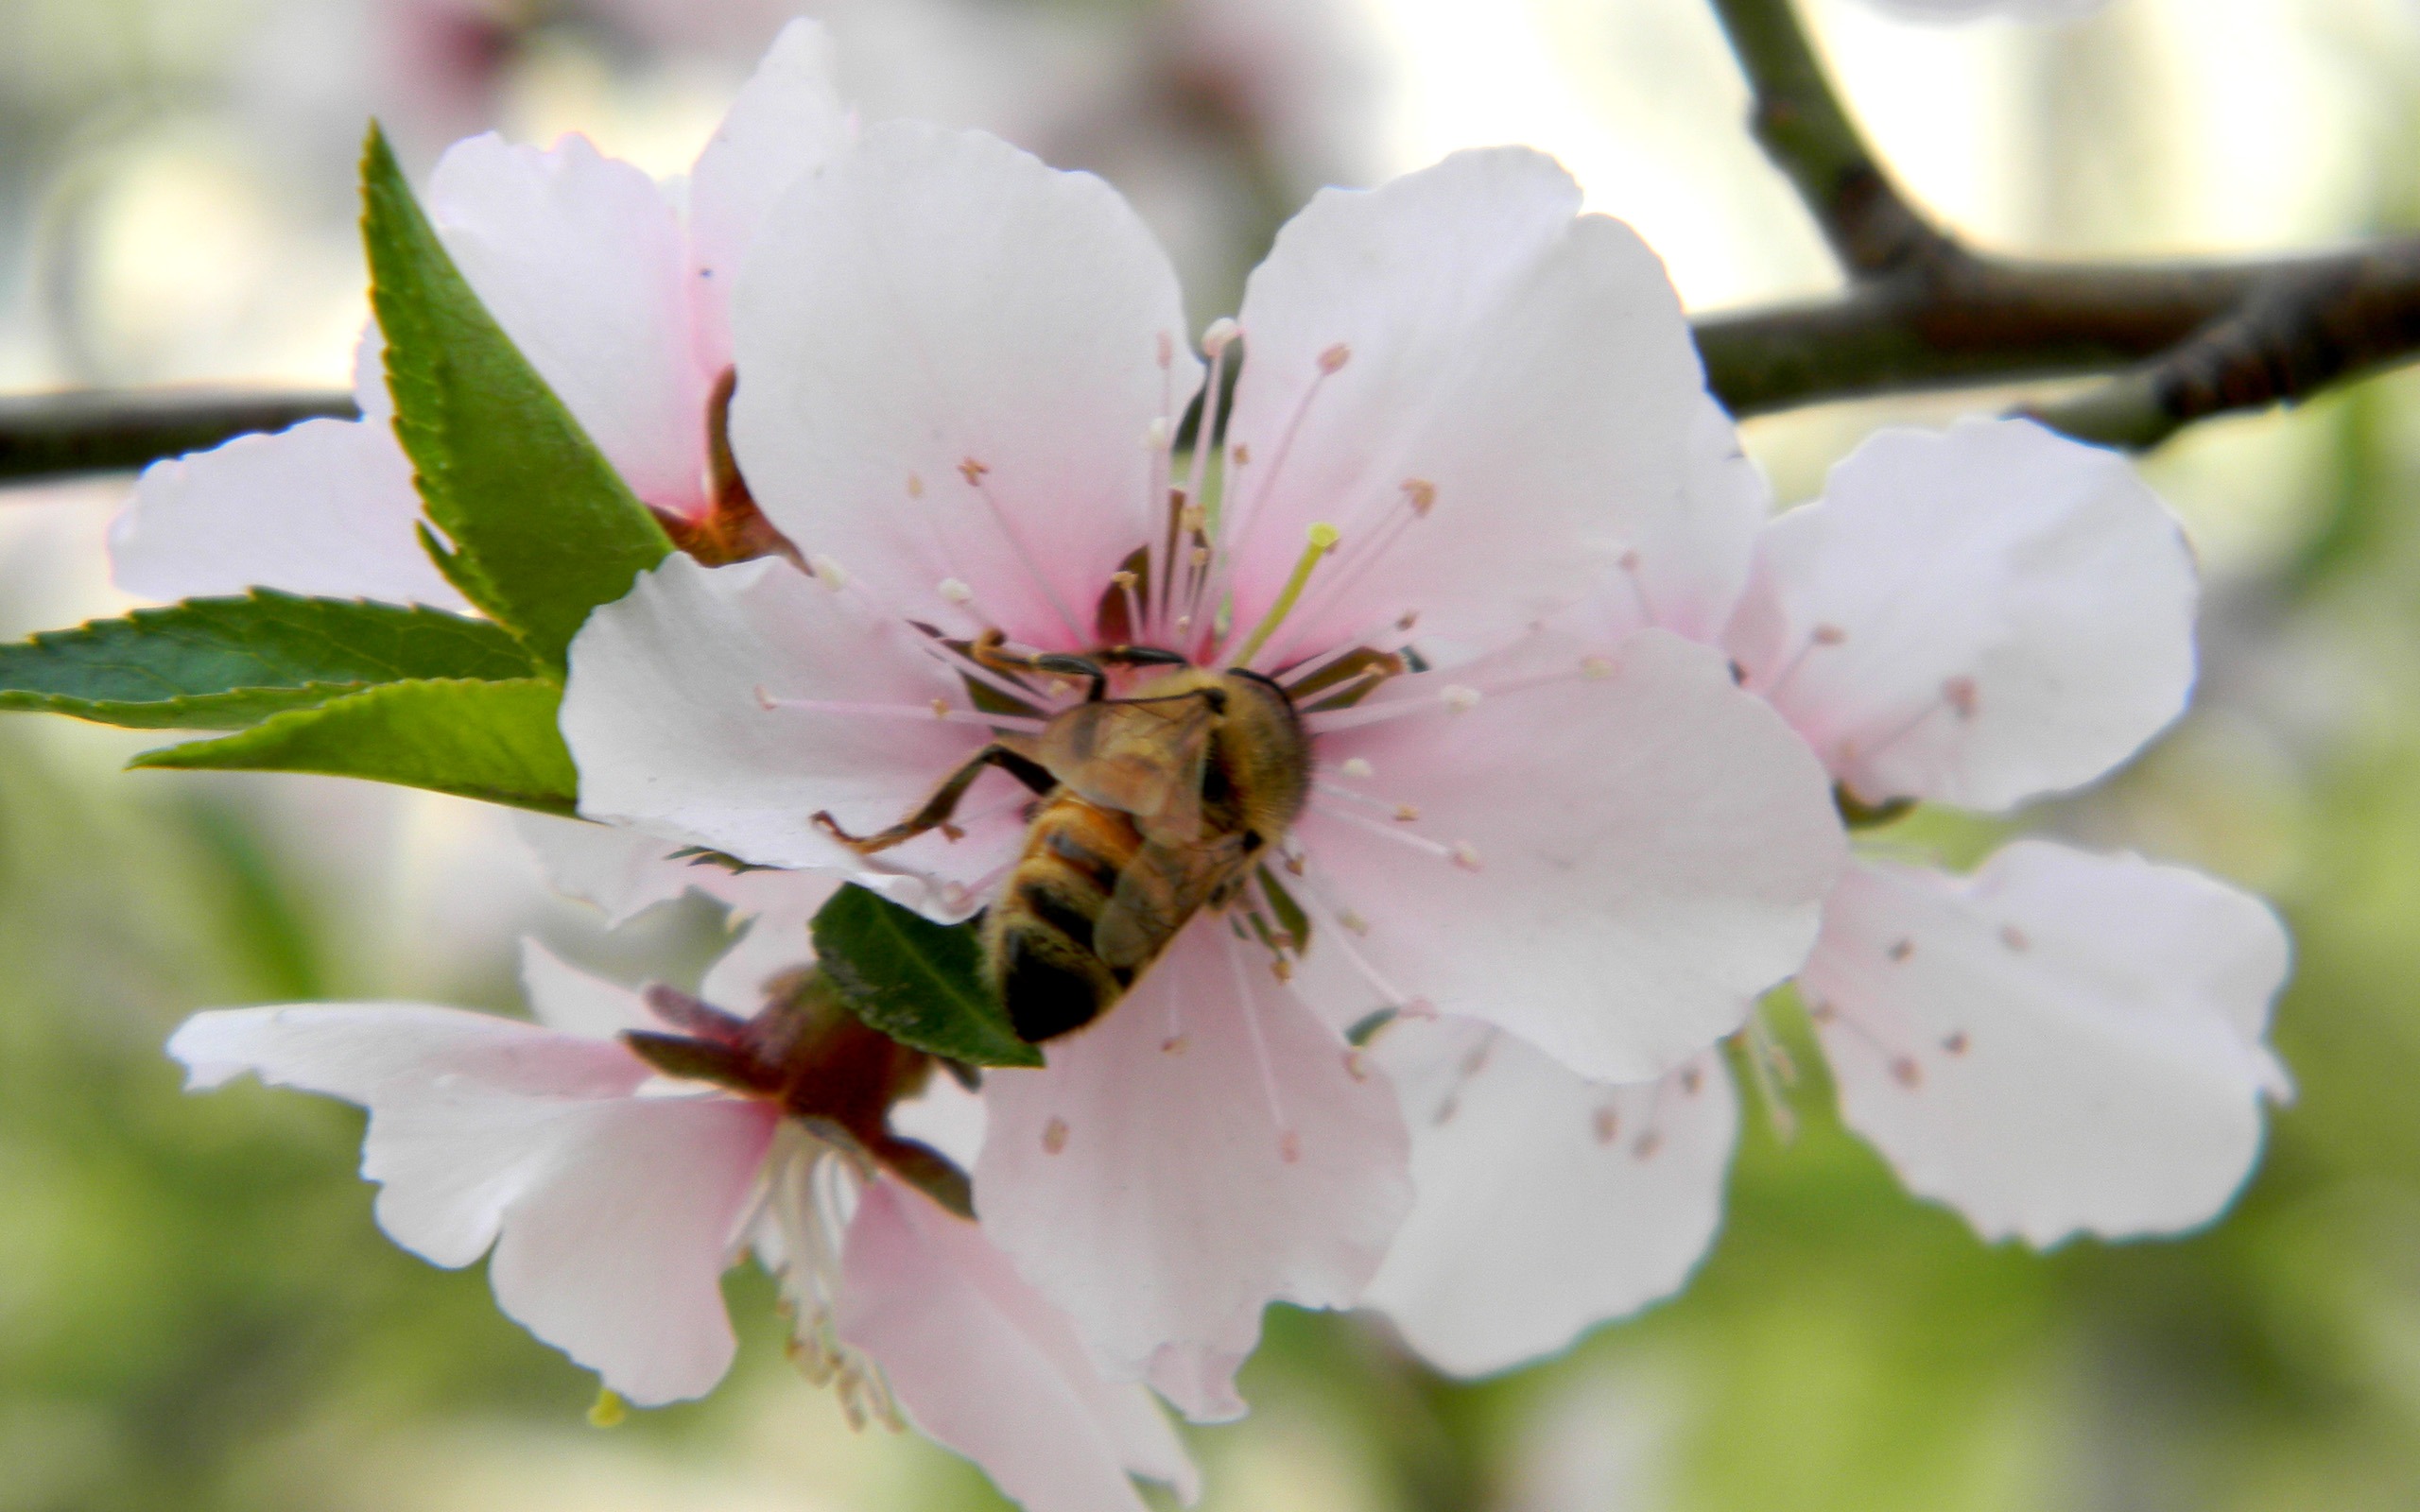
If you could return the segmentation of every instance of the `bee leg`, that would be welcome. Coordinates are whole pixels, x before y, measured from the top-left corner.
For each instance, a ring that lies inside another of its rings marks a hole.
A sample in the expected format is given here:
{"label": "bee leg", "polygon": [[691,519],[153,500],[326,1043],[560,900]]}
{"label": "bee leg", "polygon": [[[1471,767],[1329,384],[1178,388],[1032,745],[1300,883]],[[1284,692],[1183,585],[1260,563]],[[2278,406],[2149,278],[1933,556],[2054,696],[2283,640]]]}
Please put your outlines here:
{"label": "bee leg", "polygon": [[1117,644],[1103,647],[1095,652],[1093,659],[1099,663],[1126,666],[1150,666],[1153,665],[1183,666],[1190,665],[1188,659],[1182,654],[1150,646]]}
{"label": "bee leg", "polygon": [[1011,676],[1032,674],[1085,679],[1090,683],[1085,702],[1099,702],[1105,695],[1108,675],[1095,661],[1081,657],[1058,654],[1025,656],[1003,649],[1004,633],[994,627],[981,633],[969,648],[969,656],[979,665]]}
{"label": "bee leg", "polygon": [[997,740],[980,749],[949,775],[921,807],[902,821],[867,837],[850,835],[826,810],[813,815],[812,821],[826,833],[863,856],[886,850],[937,828],[951,833],[950,818],[964,794],[986,766],[996,765],[1038,794],[1046,794],[1057,787],[1057,782],[1042,765]]}

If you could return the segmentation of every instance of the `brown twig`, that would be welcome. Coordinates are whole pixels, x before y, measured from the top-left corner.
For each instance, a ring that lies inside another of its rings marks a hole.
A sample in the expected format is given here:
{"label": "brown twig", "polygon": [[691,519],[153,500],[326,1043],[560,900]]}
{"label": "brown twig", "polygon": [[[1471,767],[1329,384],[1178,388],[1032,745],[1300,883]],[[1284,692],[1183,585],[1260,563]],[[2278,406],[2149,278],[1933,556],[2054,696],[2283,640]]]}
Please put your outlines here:
{"label": "brown twig", "polygon": [[[2390,237],[2328,254],[2238,263],[2072,265],[1996,257],[1970,250],[1918,210],[1872,154],[1831,86],[1790,0],[1711,0],[1754,90],[1752,126],[1771,157],[1790,179],[1850,277],[1842,294],[1819,301],[1703,317],[1694,326],[1712,388],[1737,415],[1877,394],[2102,375],[2109,381],[2080,397],[2028,411],[2078,438],[2135,448],[2152,445],[2198,419],[2302,400],[2325,387],[2406,362],[2420,351],[2420,236]],[[0,398],[0,481],[122,469],[312,417],[354,414],[344,395],[148,389]]]}
{"label": "brown twig", "polygon": [[1751,125],[1769,156],[1790,180],[1852,281],[1843,296],[1806,305],[1708,318],[1696,326],[1713,388],[1737,413],[1750,414],[1857,395],[2118,372],[2111,383],[2081,399],[2032,412],[2081,438],[2129,446],[2152,445],[2194,419],[2303,399],[2331,384],[2408,361],[2420,350],[2420,237],[2383,240],[2337,254],[2238,264],[2064,265],[2001,258],[1972,252],[1918,210],[1876,161],[1836,94],[1790,0],[1711,0],[1754,93]]}
{"label": "brown twig", "polygon": [[237,434],[281,429],[312,417],[353,418],[358,413],[350,396],[341,393],[242,391],[216,388],[163,387],[129,390],[79,390],[0,397],[0,480],[19,480],[137,469],[157,458],[212,447]]}

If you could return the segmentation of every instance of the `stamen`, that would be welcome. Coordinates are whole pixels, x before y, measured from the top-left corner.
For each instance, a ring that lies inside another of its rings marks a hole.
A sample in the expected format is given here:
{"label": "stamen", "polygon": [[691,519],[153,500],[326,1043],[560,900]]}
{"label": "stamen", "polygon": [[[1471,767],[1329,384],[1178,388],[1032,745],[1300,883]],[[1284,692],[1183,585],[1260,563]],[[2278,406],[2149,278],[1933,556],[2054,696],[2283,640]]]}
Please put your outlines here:
{"label": "stamen", "polygon": [[1308,529],[1308,542],[1280,595],[1238,652],[1225,661],[1227,666],[1246,666],[1291,610],[1320,560],[1335,548],[1340,538],[1334,526],[1320,522]]}
{"label": "stamen", "polygon": [[1137,593],[1137,575],[1131,571],[1122,570],[1112,575],[1112,582],[1121,595],[1131,637],[1139,638],[1148,632]]}
{"label": "stamen", "polygon": [[811,576],[836,593],[850,585],[850,577],[835,558],[828,555],[820,554],[813,557],[810,561]]}
{"label": "stamen", "polygon": [[1278,1132],[1281,1160],[1289,1164],[1300,1160],[1299,1137],[1288,1123],[1263,1031],[1256,997],[1251,988],[1241,952],[1231,945],[1223,947],[1227,955],[1235,988],[1241,1004],[1245,1024],[1273,1125]]}
{"label": "stamen", "polygon": [[1478,870],[1477,853],[1464,842],[1449,846],[1367,816],[1349,808],[1338,807],[1314,799],[1310,806],[1326,816],[1378,835],[1382,835],[1468,870]]}
{"label": "stamen", "polygon": [[1827,623],[1815,625],[1806,641],[1768,686],[1758,691],[1769,701],[1777,699],[1788,687],[1815,648],[1838,646],[1846,641],[1846,631],[1841,627]]}
{"label": "stamen", "polygon": [[[1219,444],[1225,354],[1238,330],[1234,321],[1222,318],[1204,332],[1203,349],[1210,358],[1201,414],[1184,491],[1187,504],[1187,530],[1200,530],[1204,518],[1201,508],[1209,454]],[[1188,610],[1198,609],[1198,586],[1188,581],[1186,598]]]}
{"label": "stamen", "polygon": [[[1245,541],[1250,524],[1264,507],[1283,469],[1312,404],[1329,377],[1342,369],[1351,356],[1349,347],[1340,343],[1323,351],[1318,361],[1318,373],[1304,391],[1279,435],[1275,449],[1250,500],[1223,524],[1223,534],[1229,541],[1239,542]],[[1233,452],[1235,464],[1241,467],[1252,460],[1248,443],[1238,443]]]}
{"label": "stamen", "polygon": [[1299,707],[1305,714],[1336,711],[1349,706],[1359,694],[1393,674],[1389,668],[1370,665],[1340,682],[1319,690]]}
{"label": "stamen", "polygon": [[962,460],[958,469],[969,487],[974,489],[986,506],[1002,535],[1035,585],[1074,640],[1081,644],[1087,637],[1059,593],[1056,585],[1043,568],[1011,515],[984,483],[992,468],[970,455]]}
{"label": "stamen", "polygon": [[1646,588],[1642,572],[1642,559],[1635,548],[1622,552],[1618,564],[1630,587],[1643,623],[1651,626],[1660,623],[1653,602]]}
{"label": "stamen", "polygon": [[1315,779],[1313,785],[1318,792],[1388,815],[1398,822],[1417,822],[1421,813],[1414,805],[1392,802],[1369,794],[1363,793],[1322,779]]}
{"label": "stamen", "polygon": [[[988,898],[995,891],[999,883],[1023,861],[1022,855],[1013,855],[970,883],[944,882],[939,891],[944,906],[954,912],[964,908],[976,898]],[[971,828],[1008,811],[1022,808],[1028,799],[1020,798],[959,820],[962,825]]]}
{"label": "stamen", "polygon": [[1299,898],[1315,925],[1326,925],[1321,937],[1341,953],[1349,966],[1376,991],[1384,1007],[1404,1014],[1412,1014],[1422,1001],[1409,996],[1374,967],[1353,941],[1370,933],[1371,924],[1354,910],[1338,903],[1320,876],[1298,871],[1304,885]]}
{"label": "stamen", "polygon": [[1777,1143],[1787,1145],[1793,1142],[1798,1129],[1797,1115],[1783,1090],[1782,1082],[1792,1078],[1776,1076],[1778,1044],[1759,1009],[1752,1009],[1742,1031],[1745,1041],[1745,1057],[1750,1067],[1752,1081],[1765,1108]]}
{"label": "stamen", "polygon": [[752,690],[759,707],[767,711],[792,710],[848,717],[908,718],[979,726],[1038,734],[1046,723],[1041,719],[954,708],[939,697],[927,705],[888,704],[835,700],[777,697],[760,684]]}
{"label": "stamen", "polygon": [[1368,760],[1357,756],[1346,760],[1340,767],[1340,774],[1348,778],[1357,780],[1365,780],[1374,776],[1374,769]]}
{"label": "stamen", "polygon": [[1884,753],[1913,733],[1944,709],[1950,709],[1962,719],[1971,718],[1975,708],[1973,684],[1968,679],[1952,679],[1945,681],[1940,695],[1879,740],[1869,746],[1861,746],[1852,738],[1840,741],[1836,747],[1839,766],[1846,766],[1855,762],[1870,760]]}
{"label": "stamen", "polygon": [[[1305,726],[1315,734],[1328,734],[1401,718],[1442,712],[1456,714],[1467,713],[1485,698],[1497,698],[1541,687],[1572,681],[1589,675],[1585,659],[1566,670],[1543,672],[1507,679],[1482,689],[1452,683],[1439,689],[1435,697],[1405,696],[1379,702],[1363,702],[1342,710],[1315,708],[1305,712]],[[1322,699],[1332,698],[1333,691],[1322,691]]]}

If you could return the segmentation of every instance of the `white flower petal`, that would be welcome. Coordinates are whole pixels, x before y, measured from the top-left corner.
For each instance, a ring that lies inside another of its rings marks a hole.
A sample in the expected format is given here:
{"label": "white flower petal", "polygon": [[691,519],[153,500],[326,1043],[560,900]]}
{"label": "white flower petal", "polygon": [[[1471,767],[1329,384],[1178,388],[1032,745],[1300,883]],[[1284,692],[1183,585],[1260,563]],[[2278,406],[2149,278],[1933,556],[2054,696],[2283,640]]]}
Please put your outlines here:
{"label": "white flower petal", "polygon": [[1616,558],[1633,530],[1664,508],[1681,482],[1682,448],[1703,381],[1677,299],[1660,263],[1629,228],[1600,215],[1579,216],[1580,190],[1554,160],[1528,148],[1465,151],[1370,192],[1323,190],[1282,231],[1269,258],[1250,278],[1241,318],[1247,351],[1228,435],[1250,457],[1228,472],[1226,513],[1236,556],[1236,625],[1250,628],[1279,594],[1315,523],[1334,524],[1343,540],[1257,664],[1274,666],[1417,610],[1425,635],[1492,644],[1580,596]]}
{"label": "white flower petal", "polygon": [[849,119],[834,85],[834,51],[830,36],[819,23],[802,17],[786,25],[697,160],[688,180],[688,227],[699,364],[708,373],[719,373],[730,362],[729,295],[758,226],[781,194],[846,144]]}
{"label": "white flower petal", "polygon": [[[967,795],[959,822],[967,837],[954,842],[938,831],[865,861],[818,828],[812,816],[825,809],[856,834],[878,831],[912,812],[944,775],[986,742],[984,728],[935,719],[928,706],[936,697],[965,708],[963,685],[913,647],[914,630],[869,612],[859,601],[772,558],[713,570],[677,555],[641,578],[630,596],[596,610],[575,640],[561,724],[580,770],[583,814],[768,866],[837,869],[909,905],[963,915],[982,901],[971,896],[946,907],[930,877],[970,884],[1013,857],[1025,828],[1020,810],[1029,792],[1000,772],[987,773]],[[852,713],[778,706],[783,699],[845,704]]]}
{"label": "white flower petal", "polygon": [[512,818],[519,836],[538,860],[549,885],[559,892],[594,904],[605,913],[607,925],[617,928],[655,905],[679,898],[702,879],[701,868],[673,853],[677,848],[641,831],[516,810]]}
{"label": "white flower petal", "polygon": [[2183,710],[2193,678],[2194,563],[2178,524],[2122,456],[2064,438],[2030,421],[1966,420],[1945,433],[1881,430],[1834,469],[1822,500],[1784,515],[1765,530],[1754,576],[1729,640],[1754,690],[1772,699],[1850,789],[1869,803],[1905,796],[1993,810],[2094,780],[2135,751]]}
{"label": "white flower petal", "polygon": [[1700,644],[1720,644],[1749,576],[1759,533],[1772,515],[1772,492],[1759,467],[1745,455],[1731,417],[1709,396],[1702,396],[1689,435],[1683,485],[1673,506],[1645,524],[1618,564],[1620,571],[1597,594],[1604,630],[1616,635],[1648,626],[1660,627]]}
{"label": "white flower petal", "polygon": [[702,370],[692,336],[686,244],[675,207],[655,182],[631,164],[603,157],[584,138],[570,134],[549,150],[509,145],[491,133],[458,143],[441,158],[430,183],[429,209],[445,245],[488,309],[641,500],[675,512],[693,513],[703,502],[706,450],[705,404],[716,374]]}
{"label": "white flower petal", "polygon": [[865,1190],[847,1237],[838,1316],[840,1338],[879,1364],[901,1407],[920,1432],[976,1461],[1008,1497],[1040,1512],[1139,1512],[1145,1504],[1127,1476],[1129,1471],[1175,1484],[1189,1503],[1196,1489],[1197,1475],[1167,1419],[1143,1386],[1105,1381],[1089,1361],[1067,1320],[1020,1280],[975,1225],[944,1212],[922,1195],[886,1179]]}
{"label": "white flower petal", "polygon": [[1153,461],[1143,443],[1151,421],[1180,416],[1199,381],[1173,275],[1161,250],[1123,199],[1092,175],[1059,172],[995,139],[908,123],[882,124],[787,197],[766,221],[741,277],[733,323],[741,382],[733,407],[734,444],[760,507],[803,550],[835,558],[891,610],[957,628],[968,621],[939,585],[956,578],[1013,638],[1062,650],[1092,644],[1098,601],[1124,557],[1146,542]]}
{"label": "white flower petal", "polygon": [[1197,1423],[1222,1423],[1240,1420],[1250,1409],[1237,1390],[1235,1379],[1251,1352],[1251,1345],[1230,1349],[1191,1343],[1164,1344],[1153,1353],[1144,1375],[1150,1387]]}
{"label": "white flower petal", "polygon": [[717,1285],[729,1244],[778,1115],[768,1106],[723,1098],[631,1097],[652,1070],[620,1045],[478,1014],[407,1005],[234,1010],[198,1015],[176,1033],[168,1051],[190,1067],[192,1087],[213,1087],[248,1069],[268,1082],[342,1097],[371,1110],[362,1174],[380,1184],[378,1223],[399,1244],[443,1266],[466,1266],[494,1243],[491,1278],[502,1309],[639,1404],[702,1395],[726,1370],[735,1345]]}
{"label": "white flower petal", "polygon": [[1615,1088],[1584,1081],[1509,1035],[1468,1020],[1403,1020],[1384,1029],[1370,1049],[1396,1080],[1411,1132],[1415,1207],[1364,1301],[1385,1312],[1426,1360],[1454,1375],[1478,1376],[1562,1350],[1589,1329],[1677,1291],[1713,1242],[1738,1124],[1737,1096],[1719,1052],[1703,1052],[1658,1082]]}
{"label": "white flower petal", "polygon": [[1239,1361],[1256,1341],[1264,1304],[1282,1298],[1308,1307],[1351,1306],[1376,1267],[1409,1201],[1404,1128],[1387,1081],[1275,980],[1265,954],[1234,941],[1219,919],[1190,925],[1121,1003],[1088,1029],[1047,1044],[1046,1070],[992,1069],[984,1079],[991,1124],[974,1182],[985,1230],[1037,1287],[1067,1312],[1113,1372],[1143,1377],[1165,1344],[1197,1348]]}
{"label": "white flower petal", "polygon": [[1971,878],[1863,863],[1845,872],[1801,982],[1815,1011],[1847,1122],[1879,1147],[1912,1191],[1956,1208],[1987,1238],[2015,1235],[2046,1246],[2082,1230],[2111,1237],[2174,1232],[2207,1221],[2229,1202],[2255,1162],[2262,1138],[2261,1095],[2285,1091],[2284,1073],[2262,1043],[2271,1000],[2287,976],[2289,946],[2281,925],[2260,901],[2188,870],[2023,840],[2005,848]]}
{"label": "white flower petal", "polygon": [[964,1170],[971,1171],[979,1156],[989,1119],[981,1093],[969,1090],[937,1067],[922,1091],[891,1106],[889,1127],[898,1136],[926,1143]]}
{"label": "white flower petal", "polygon": [[[1802,961],[1846,847],[1823,772],[1799,740],[1759,701],[1737,691],[1719,654],[1651,629],[1607,652],[1550,630],[1508,652],[1452,671],[1396,679],[1344,719],[1411,703],[1426,711],[1322,735],[1322,787],[1295,832],[1309,858],[1307,902],[1324,913],[1310,949],[1354,952],[1399,1006],[1414,1005],[1498,1023],[1592,1080],[1649,1081],[1738,1025],[1749,1003]],[[1374,1005],[1358,1002],[1327,1010],[1332,1022]],[[1458,712],[1454,696],[1498,686]],[[1372,776],[1344,775],[1358,756]],[[1305,977],[1313,991],[1337,973]]]}
{"label": "white flower petal", "polygon": [[763,1005],[768,984],[815,964],[808,925],[813,914],[840,884],[840,878],[831,873],[783,872],[770,874],[807,882],[812,901],[760,912],[745,923],[732,945],[714,963],[700,984],[700,995],[710,1003],[741,1017],[752,1015]]}
{"label": "white flower petal", "polygon": [[522,940],[522,983],[535,1019],[546,1027],[563,1034],[593,1040],[611,1040],[626,1030],[661,1031],[666,1027],[648,1011],[638,992],[571,967],[532,936]]}
{"label": "white flower petal", "polygon": [[301,594],[467,609],[467,602],[439,573],[414,532],[420,510],[409,464],[388,428],[364,421],[314,419],[274,435],[241,436],[213,450],[154,463],[145,471],[128,506],[112,525],[110,541],[115,584],[127,593],[160,600],[240,594],[255,585]]}

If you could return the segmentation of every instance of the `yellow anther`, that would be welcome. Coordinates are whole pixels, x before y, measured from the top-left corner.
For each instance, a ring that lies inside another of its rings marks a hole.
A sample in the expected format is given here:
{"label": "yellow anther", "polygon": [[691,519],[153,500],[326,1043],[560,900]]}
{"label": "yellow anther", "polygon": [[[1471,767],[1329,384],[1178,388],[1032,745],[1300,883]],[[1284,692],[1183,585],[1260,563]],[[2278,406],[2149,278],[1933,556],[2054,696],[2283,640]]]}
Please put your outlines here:
{"label": "yellow anther", "polygon": [[612,1388],[600,1385],[596,1398],[587,1413],[587,1419],[594,1428],[606,1429],[617,1426],[627,1419],[628,1415],[627,1404]]}

